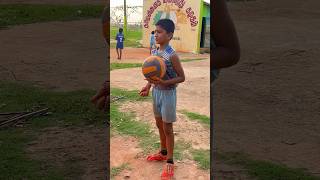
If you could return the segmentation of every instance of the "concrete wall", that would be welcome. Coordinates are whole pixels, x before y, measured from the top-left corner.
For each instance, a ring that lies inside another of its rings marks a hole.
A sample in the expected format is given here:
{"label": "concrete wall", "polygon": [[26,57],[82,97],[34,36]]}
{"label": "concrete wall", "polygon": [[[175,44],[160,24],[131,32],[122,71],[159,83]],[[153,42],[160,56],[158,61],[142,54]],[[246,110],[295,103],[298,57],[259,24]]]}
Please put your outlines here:
{"label": "concrete wall", "polygon": [[201,6],[203,1],[189,0],[179,0],[180,4],[178,3],[172,3],[171,4],[172,0],[144,0],[143,21],[143,46],[149,47],[149,43],[150,35],[151,31],[155,29],[155,24],[159,19],[166,18],[170,18],[175,22],[176,28],[173,38],[170,43],[177,51],[193,52],[195,53],[199,51],[200,39],[200,30],[202,21],[200,11],[203,6]]}

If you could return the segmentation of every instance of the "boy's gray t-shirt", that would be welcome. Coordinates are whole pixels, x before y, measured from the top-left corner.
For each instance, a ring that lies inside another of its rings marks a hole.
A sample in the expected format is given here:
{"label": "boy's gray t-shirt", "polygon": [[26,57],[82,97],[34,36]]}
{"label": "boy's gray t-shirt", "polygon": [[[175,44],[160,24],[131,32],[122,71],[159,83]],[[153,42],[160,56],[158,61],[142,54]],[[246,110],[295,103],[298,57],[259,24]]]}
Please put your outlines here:
{"label": "boy's gray t-shirt", "polygon": [[[176,53],[172,46],[168,45],[167,45],[163,51],[161,51],[158,49],[153,49],[151,52],[152,55],[162,57],[164,61],[166,66],[166,74],[164,78],[165,79],[171,79],[177,77],[177,75],[174,69],[170,58]],[[170,89],[174,89],[177,85],[176,84],[174,85],[166,86],[166,88]],[[163,88],[165,87],[160,87],[160,85],[156,85],[155,87]]]}

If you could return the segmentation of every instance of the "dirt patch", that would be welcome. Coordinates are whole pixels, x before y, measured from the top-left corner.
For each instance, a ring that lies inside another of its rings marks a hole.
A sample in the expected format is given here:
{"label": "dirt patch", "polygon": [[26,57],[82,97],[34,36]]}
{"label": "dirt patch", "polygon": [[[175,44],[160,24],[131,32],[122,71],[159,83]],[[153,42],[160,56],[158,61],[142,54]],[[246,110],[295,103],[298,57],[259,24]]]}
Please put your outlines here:
{"label": "dirt patch", "polygon": [[[143,63],[144,59],[145,59],[150,56],[148,48],[134,48],[128,47],[123,49],[122,60],[118,60],[117,57],[116,49],[115,48],[111,48],[110,51],[110,56],[111,62],[124,63]],[[177,52],[181,60],[182,59],[191,59],[208,58],[209,55],[207,54],[197,54],[191,53]]]}
{"label": "dirt patch", "polygon": [[215,180],[250,180],[255,179],[247,175],[247,170],[240,167],[235,166],[231,166],[226,164],[222,161],[219,161],[219,160],[215,162],[213,168],[213,176]]}
{"label": "dirt patch", "polygon": [[110,163],[111,167],[118,167],[126,163],[130,163],[131,160],[137,158],[139,153],[143,152],[142,151],[138,146],[138,140],[132,137],[128,136],[124,137],[124,136],[117,135],[117,136],[112,137],[110,142],[110,155],[111,155],[110,159]]}
{"label": "dirt patch", "polygon": [[[186,80],[185,82],[180,84],[177,88],[177,109],[180,110],[186,109],[186,110],[209,116],[210,112],[210,96],[209,89],[210,91],[209,80],[209,70],[210,68],[209,63],[209,59],[203,61],[183,63],[183,67],[185,72]],[[146,81],[145,81],[140,68],[133,68],[129,69],[114,70],[110,72],[111,80],[111,87],[116,88],[122,88],[132,90],[142,89],[141,88],[146,85]]]}
{"label": "dirt patch", "polygon": [[[111,138],[111,146],[110,146],[112,154],[111,159],[111,167],[116,167],[113,165],[120,165],[126,163],[128,163],[129,168],[124,170],[118,175],[114,178],[115,180],[128,179],[143,179],[147,180],[152,179],[160,179],[161,172],[164,162],[147,162],[143,156],[135,155],[137,153],[142,151],[137,146],[138,142],[132,138],[118,136]],[[196,164],[192,161],[186,161],[182,162],[176,162],[175,175],[175,179],[197,179],[202,180],[209,179],[209,175],[208,172],[198,169]]]}
{"label": "dirt patch", "polygon": [[320,2],[316,0],[301,1],[295,0],[268,1],[263,0],[258,1],[238,2],[229,3],[230,11],[233,16],[238,32],[241,44],[242,52],[240,63],[232,68],[221,71],[220,77],[215,83],[215,140],[217,149],[223,151],[241,151],[249,154],[254,159],[259,159],[282,163],[295,168],[305,168],[312,172],[318,173],[320,169],[319,158],[320,136],[319,132],[320,126],[320,116],[319,112],[320,106],[320,78],[314,78],[320,76],[320,64],[318,60],[320,55],[320,40],[314,37],[320,37],[320,32],[316,30],[320,28]]}
{"label": "dirt patch", "polygon": [[41,130],[41,135],[33,142],[29,143],[27,150],[28,153],[31,158],[45,162],[48,162],[55,167],[60,169],[73,168],[68,166],[68,161],[76,162],[82,169],[82,179],[105,179],[107,171],[106,169],[107,165],[106,166],[107,149],[106,145],[107,129],[101,129],[93,128],[89,129],[75,128],[62,128],[55,127],[51,128],[48,128]]}
{"label": "dirt patch", "polygon": [[0,30],[0,65],[0,80],[29,81],[36,85],[42,86],[51,89],[61,90],[90,89],[97,89],[108,76],[107,54],[101,32],[101,22],[97,19],[92,20],[86,20],[66,22],[55,22],[34,24],[15,26],[5,30]]}
{"label": "dirt patch", "polygon": [[[190,142],[194,149],[210,149],[210,133],[208,128],[206,128],[202,125],[195,121],[190,120],[182,114],[178,112],[177,115],[177,120],[174,124],[175,141],[182,140],[185,142]],[[152,130],[155,134],[159,135],[158,130],[155,123],[152,107],[152,102],[128,102],[121,105],[120,110],[124,112],[134,112],[137,120],[149,124]]]}

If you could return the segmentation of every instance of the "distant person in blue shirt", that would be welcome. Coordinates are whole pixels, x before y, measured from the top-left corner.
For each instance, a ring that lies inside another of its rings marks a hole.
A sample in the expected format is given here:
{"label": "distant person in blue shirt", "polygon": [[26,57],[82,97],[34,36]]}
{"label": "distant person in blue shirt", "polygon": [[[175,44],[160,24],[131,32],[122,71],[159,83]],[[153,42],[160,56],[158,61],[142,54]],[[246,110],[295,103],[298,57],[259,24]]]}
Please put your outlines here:
{"label": "distant person in blue shirt", "polygon": [[150,43],[150,56],[151,54],[152,49],[156,49],[156,45],[154,31],[151,32]]}
{"label": "distant person in blue shirt", "polygon": [[[121,61],[122,54],[122,50],[124,46],[123,44],[124,38],[125,40],[123,33],[123,29],[121,28],[119,28],[119,31],[116,36],[117,43],[116,48],[119,61],[120,59]],[[120,52],[119,54],[119,50],[120,48]]]}

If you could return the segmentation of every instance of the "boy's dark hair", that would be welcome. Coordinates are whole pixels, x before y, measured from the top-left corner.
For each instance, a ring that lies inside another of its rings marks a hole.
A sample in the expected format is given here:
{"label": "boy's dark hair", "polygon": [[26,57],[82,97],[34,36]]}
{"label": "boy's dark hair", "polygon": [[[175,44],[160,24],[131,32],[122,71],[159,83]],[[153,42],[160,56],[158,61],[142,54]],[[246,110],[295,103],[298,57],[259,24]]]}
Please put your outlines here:
{"label": "boy's dark hair", "polygon": [[152,31],[151,34],[154,34],[154,31]]}
{"label": "boy's dark hair", "polygon": [[121,28],[119,28],[119,32],[123,32],[123,29]]}
{"label": "boy's dark hair", "polygon": [[160,19],[156,24],[156,26],[159,26],[167,31],[167,33],[174,33],[175,27],[175,25],[171,19]]}

